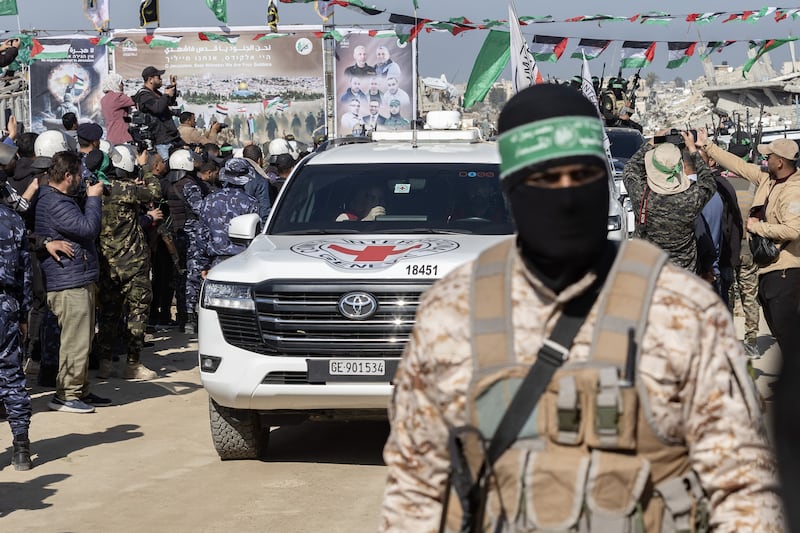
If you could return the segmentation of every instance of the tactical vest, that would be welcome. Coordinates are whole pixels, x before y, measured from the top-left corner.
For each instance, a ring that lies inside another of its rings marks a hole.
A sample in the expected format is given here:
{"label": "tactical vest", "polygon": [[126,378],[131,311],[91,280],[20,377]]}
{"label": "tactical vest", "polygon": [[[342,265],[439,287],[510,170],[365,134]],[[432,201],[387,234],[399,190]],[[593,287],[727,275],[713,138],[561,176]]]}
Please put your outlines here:
{"label": "tactical vest", "polygon": [[183,189],[186,184],[191,183],[196,183],[200,188],[203,197],[207,196],[208,192],[208,188],[206,183],[190,174],[186,174],[175,182],[168,179],[162,180],[163,195],[169,208],[169,213],[172,218],[172,222],[171,229],[175,232],[183,230],[186,222],[190,220],[196,220],[197,216],[192,211],[183,194]]}
{"label": "tactical vest", "polygon": [[[707,528],[707,506],[699,480],[690,467],[687,445],[662,438],[652,419],[646,390],[637,373],[633,383],[624,381],[626,362],[638,360],[638,350],[628,357],[630,346],[640,347],[656,282],[667,255],[660,249],[642,240],[623,242],[595,306],[598,310],[588,361],[566,362],[559,368],[520,433],[518,440],[494,463],[489,481],[482,527],[462,529],[462,507],[456,492],[450,490],[444,531],[561,532],[638,532],[659,533],[703,531]],[[513,346],[511,283],[515,254],[512,239],[487,250],[477,259],[473,273],[471,311],[473,372],[467,398],[467,416],[474,431],[463,432],[463,456],[473,473],[480,471],[487,445],[531,364],[518,362]]]}

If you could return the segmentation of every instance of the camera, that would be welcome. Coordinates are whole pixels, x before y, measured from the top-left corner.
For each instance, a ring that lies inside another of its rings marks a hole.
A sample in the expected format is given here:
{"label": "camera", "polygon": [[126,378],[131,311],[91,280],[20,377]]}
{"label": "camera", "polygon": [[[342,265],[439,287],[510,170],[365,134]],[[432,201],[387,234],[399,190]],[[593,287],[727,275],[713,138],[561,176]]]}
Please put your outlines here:
{"label": "camera", "polygon": [[226,128],[229,127],[228,124],[222,123],[218,123],[220,124],[219,129],[221,130]]}
{"label": "camera", "polygon": [[[660,144],[666,142],[670,143],[682,148],[685,146],[684,139],[679,130],[672,128],[666,135],[660,136],[653,136],[653,144]],[[697,130],[688,130],[692,135],[695,142],[697,141]]]}
{"label": "camera", "polygon": [[152,127],[152,118],[148,114],[137,111],[133,111],[130,116],[129,125],[128,130],[133,140],[132,144],[135,146],[140,153],[145,150],[152,151],[154,148],[154,133]]}
{"label": "camera", "polygon": [[[92,172],[87,175],[86,183],[90,186],[96,185],[96,184],[101,182],[97,175]],[[111,184],[104,180],[102,180],[103,186],[103,195],[108,197],[111,193]]]}

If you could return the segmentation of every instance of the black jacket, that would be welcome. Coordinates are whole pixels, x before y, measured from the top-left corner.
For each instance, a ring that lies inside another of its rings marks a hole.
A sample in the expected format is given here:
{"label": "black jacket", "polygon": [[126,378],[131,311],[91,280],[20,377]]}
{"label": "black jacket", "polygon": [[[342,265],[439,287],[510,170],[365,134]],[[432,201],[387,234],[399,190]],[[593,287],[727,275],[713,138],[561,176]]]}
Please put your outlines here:
{"label": "black jacket", "polygon": [[170,144],[180,142],[180,136],[173,117],[179,113],[170,107],[177,105],[176,98],[146,88],[142,88],[133,98],[139,111],[148,115],[153,119],[148,125],[153,129],[154,144]]}

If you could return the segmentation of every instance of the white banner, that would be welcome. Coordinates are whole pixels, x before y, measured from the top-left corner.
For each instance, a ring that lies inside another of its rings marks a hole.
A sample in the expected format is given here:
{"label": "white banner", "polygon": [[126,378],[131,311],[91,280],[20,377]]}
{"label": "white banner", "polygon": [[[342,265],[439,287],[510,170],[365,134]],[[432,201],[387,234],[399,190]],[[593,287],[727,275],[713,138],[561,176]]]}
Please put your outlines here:
{"label": "white banner", "polygon": [[511,51],[510,58],[512,77],[512,81],[515,93],[536,83],[537,77],[537,67],[534,59],[526,41],[522,34],[517,15],[513,4],[509,4],[509,15],[510,43]]}

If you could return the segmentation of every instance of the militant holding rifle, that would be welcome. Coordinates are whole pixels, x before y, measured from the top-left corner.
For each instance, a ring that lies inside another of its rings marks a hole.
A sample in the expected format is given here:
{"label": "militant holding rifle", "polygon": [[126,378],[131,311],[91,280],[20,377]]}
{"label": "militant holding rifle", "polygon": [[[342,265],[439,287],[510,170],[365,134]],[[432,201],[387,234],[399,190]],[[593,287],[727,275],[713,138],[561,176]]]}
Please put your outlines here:
{"label": "militant holding rifle", "polygon": [[176,245],[169,229],[171,225],[172,219],[170,215],[165,222],[157,225],[157,232],[164,244],[178,273],[182,275],[186,272],[186,268],[182,266]]}

